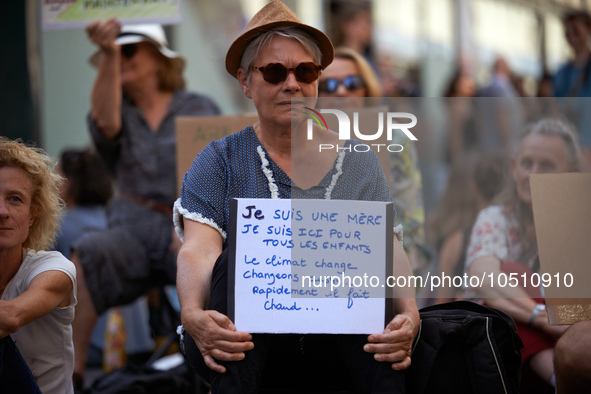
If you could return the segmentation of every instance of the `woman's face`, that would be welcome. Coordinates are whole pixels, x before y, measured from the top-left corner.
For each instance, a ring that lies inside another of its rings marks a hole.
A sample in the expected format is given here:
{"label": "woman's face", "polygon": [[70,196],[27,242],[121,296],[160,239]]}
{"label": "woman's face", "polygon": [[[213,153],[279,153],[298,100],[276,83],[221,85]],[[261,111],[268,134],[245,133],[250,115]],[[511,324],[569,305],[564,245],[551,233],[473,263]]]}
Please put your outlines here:
{"label": "woman's face", "polygon": [[361,78],[360,71],[354,60],[336,57],[333,61],[323,72],[320,78],[320,85],[328,85],[328,81],[332,79],[332,83],[338,83],[337,90],[331,93],[319,88],[319,97],[326,98],[340,98],[334,101],[334,105],[330,99],[324,99],[319,103],[324,107],[347,108],[351,107],[358,108],[363,106],[363,100],[358,98],[366,97],[366,90],[365,86],[360,86],[354,89],[348,90],[344,83],[345,79],[350,77],[357,78]]}
{"label": "woman's face", "polygon": [[19,168],[11,167],[0,167],[0,251],[7,251],[20,249],[23,243],[27,240],[29,233],[29,229],[33,222],[34,217],[31,212],[32,190],[32,184],[31,180],[25,171]]}
{"label": "woman's face", "polygon": [[[124,89],[134,89],[151,82],[157,81],[157,74],[162,66],[162,61],[152,44],[145,42],[135,43],[122,46],[121,65],[121,83]],[[135,46],[135,49],[131,49],[130,46]]]}
{"label": "woman's face", "polygon": [[334,79],[340,82],[335,92],[331,93],[325,91],[319,90],[319,97],[366,97],[366,91],[365,86],[358,86],[356,89],[348,90],[342,82],[348,77],[355,76],[361,77],[359,69],[353,60],[336,57],[333,61],[323,72],[320,81],[324,81],[330,79]]}
{"label": "woman's face", "polygon": [[519,150],[516,158],[511,161],[512,171],[519,199],[527,204],[531,204],[531,196],[529,178],[529,174],[563,173],[569,171],[569,159],[567,149],[561,137],[550,135],[531,134],[524,139]]}
{"label": "woman's face", "polygon": [[[297,82],[294,72],[289,72],[285,81],[275,85],[265,81],[260,70],[252,70],[249,79],[243,69],[239,69],[237,77],[246,96],[252,99],[256,108],[260,121],[264,123],[273,124],[283,127],[291,127],[292,116],[300,116],[304,119],[302,106],[314,107],[317,95],[318,79],[310,83]],[[263,67],[271,63],[280,63],[289,68],[294,68],[301,63],[314,62],[312,55],[295,39],[279,36],[274,36],[269,43],[261,49],[252,66]],[[292,109],[292,99],[302,99],[296,102]]]}

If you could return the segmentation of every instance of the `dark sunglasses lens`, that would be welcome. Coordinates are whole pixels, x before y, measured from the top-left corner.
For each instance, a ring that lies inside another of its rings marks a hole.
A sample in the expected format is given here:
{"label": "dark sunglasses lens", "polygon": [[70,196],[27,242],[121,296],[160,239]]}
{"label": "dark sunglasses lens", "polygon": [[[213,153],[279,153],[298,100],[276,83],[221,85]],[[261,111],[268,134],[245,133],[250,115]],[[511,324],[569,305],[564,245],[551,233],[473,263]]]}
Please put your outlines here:
{"label": "dark sunglasses lens", "polygon": [[319,88],[318,86],[319,91],[326,93],[332,94],[332,93],[336,92],[337,89],[339,85],[339,81],[333,78],[329,78],[323,80],[319,82]]}
{"label": "dark sunglasses lens", "polygon": [[343,80],[343,84],[346,89],[350,91],[356,90],[361,88],[364,86],[364,82],[362,78],[358,75],[354,75],[348,77]]}
{"label": "dark sunglasses lens", "polygon": [[271,63],[264,67],[261,67],[260,69],[264,80],[272,84],[277,84],[281,83],[286,80],[288,71],[285,66],[279,63]]}
{"label": "dark sunglasses lens", "polygon": [[137,44],[126,44],[121,47],[121,52],[124,57],[129,59],[133,57],[136,54],[137,50]]}
{"label": "dark sunglasses lens", "polygon": [[308,84],[313,82],[318,79],[319,74],[318,73],[318,67],[313,63],[301,63],[294,69],[296,79],[297,81]]}

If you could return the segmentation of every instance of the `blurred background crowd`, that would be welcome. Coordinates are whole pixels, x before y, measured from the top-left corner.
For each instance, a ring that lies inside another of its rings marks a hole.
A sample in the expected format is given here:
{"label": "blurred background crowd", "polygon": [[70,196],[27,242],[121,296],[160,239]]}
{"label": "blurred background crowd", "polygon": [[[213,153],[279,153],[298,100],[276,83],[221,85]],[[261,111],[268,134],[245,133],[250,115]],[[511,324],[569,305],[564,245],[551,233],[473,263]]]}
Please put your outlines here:
{"label": "blurred background crowd", "polygon": [[[586,10],[587,0],[323,0],[287,0],[286,4],[300,16],[303,22],[324,30],[337,46],[345,45],[363,53],[379,75],[385,96],[414,96],[437,97],[449,95],[472,95],[489,85],[497,75],[507,75],[508,86],[502,90],[520,96],[547,96],[553,94],[549,81],[571,54],[562,22],[563,14],[575,10]],[[82,30],[46,31],[41,30],[38,0],[18,0],[3,5],[1,39],[4,59],[12,59],[1,64],[0,116],[4,131],[10,138],[19,136],[40,141],[45,150],[55,157],[66,145],[83,146],[89,143],[83,116],[89,108],[89,95],[95,75],[86,58],[95,50]],[[252,103],[242,95],[233,80],[220,66],[231,40],[244,30],[247,22],[266,0],[184,0],[182,4],[182,23],[165,27],[171,48],[187,57],[186,77],[188,88],[210,96],[220,107],[224,115],[252,111]],[[452,81],[460,77],[460,81],[453,87]]]}

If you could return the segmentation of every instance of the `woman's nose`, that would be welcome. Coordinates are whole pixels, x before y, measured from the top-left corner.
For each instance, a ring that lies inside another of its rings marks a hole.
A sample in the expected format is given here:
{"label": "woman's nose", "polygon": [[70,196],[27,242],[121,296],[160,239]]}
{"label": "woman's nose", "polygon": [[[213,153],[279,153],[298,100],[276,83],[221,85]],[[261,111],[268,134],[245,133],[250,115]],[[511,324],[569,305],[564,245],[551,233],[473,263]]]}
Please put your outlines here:
{"label": "woman's nose", "polygon": [[284,87],[285,89],[293,92],[295,91],[299,91],[300,89],[300,85],[298,81],[296,79],[294,72],[289,72],[286,79],[284,83]]}
{"label": "woman's nose", "polygon": [[347,97],[348,95],[348,91],[345,87],[343,83],[339,83],[335,92],[336,95],[340,97]]}

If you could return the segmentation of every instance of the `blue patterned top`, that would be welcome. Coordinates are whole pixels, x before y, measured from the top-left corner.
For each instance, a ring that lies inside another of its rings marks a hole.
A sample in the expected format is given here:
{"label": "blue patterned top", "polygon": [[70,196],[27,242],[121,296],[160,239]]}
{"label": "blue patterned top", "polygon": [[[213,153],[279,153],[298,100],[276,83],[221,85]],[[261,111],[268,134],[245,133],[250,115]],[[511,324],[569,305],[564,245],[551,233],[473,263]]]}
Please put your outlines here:
{"label": "blue patterned top", "polygon": [[[184,176],[180,199],[175,203],[175,222],[178,234],[182,236],[182,217],[210,225],[220,231],[226,243],[226,237],[230,220],[230,206],[229,202],[231,198],[272,198],[268,179],[262,169],[262,160],[257,150],[261,143],[250,125],[245,129],[220,140],[211,142],[195,159],[190,169]],[[355,152],[346,151],[342,163],[342,172],[330,194],[330,198],[344,200],[391,201],[388,185],[377,157],[373,152]],[[332,168],[316,186],[303,190],[294,185],[289,177],[269,156],[263,147],[264,153],[269,163],[268,167],[272,172],[274,181],[278,188],[279,198],[297,198],[324,199],[333,177],[338,171],[338,157]],[[360,142],[350,139],[345,146],[354,146]]]}
{"label": "blue patterned top", "polygon": [[218,115],[220,111],[216,104],[209,98],[189,91],[180,89],[175,91],[168,107],[167,113],[159,125],[157,130],[152,131],[146,120],[142,110],[133,104],[128,97],[123,96],[121,106],[121,133],[115,139],[109,139],[104,136],[89,113],[88,118],[89,130],[99,153],[116,179],[119,192],[172,206],[177,196],[176,167],[176,146],[175,121],[178,116],[199,116]]}

